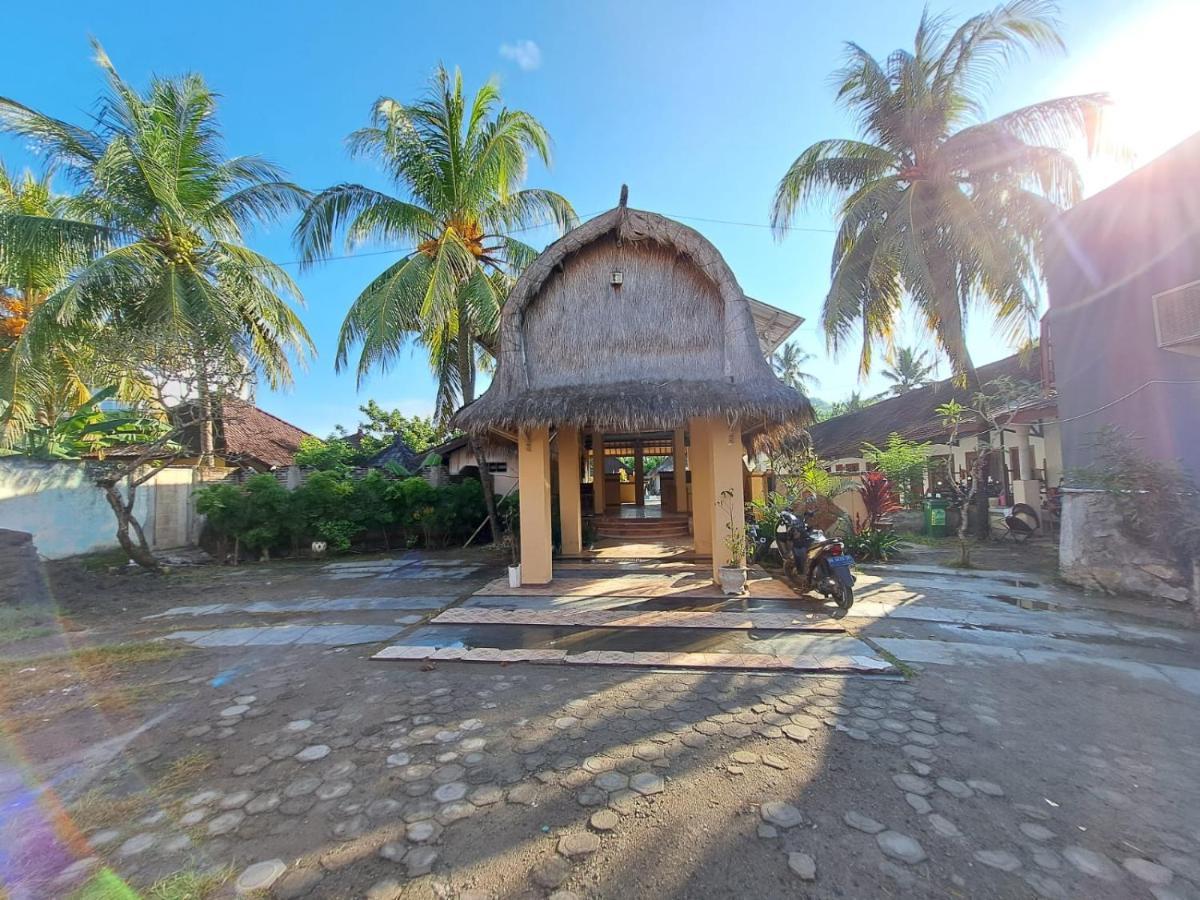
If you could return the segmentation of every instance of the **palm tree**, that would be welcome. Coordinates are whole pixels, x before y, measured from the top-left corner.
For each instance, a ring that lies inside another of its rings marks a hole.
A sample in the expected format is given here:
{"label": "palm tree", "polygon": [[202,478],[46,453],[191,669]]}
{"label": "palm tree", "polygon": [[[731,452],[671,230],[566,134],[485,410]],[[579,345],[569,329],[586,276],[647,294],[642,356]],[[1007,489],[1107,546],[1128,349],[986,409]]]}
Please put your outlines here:
{"label": "palm tree", "polygon": [[[109,386],[115,399],[131,402],[147,399],[149,386],[140,373],[129,369],[127,347],[110,347],[96,329],[84,326],[69,334],[64,330],[50,351],[23,365],[16,347],[36,311],[66,279],[72,266],[86,261],[83,255],[72,255],[69,247],[50,245],[19,247],[6,243],[0,244],[0,447],[10,447],[32,426],[48,427],[92,398],[92,387]],[[37,178],[29,169],[16,178],[0,162],[0,220],[18,216],[52,219],[66,213],[68,198],[53,192],[50,171]]]}
{"label": "palm tree", "polygon": [[[461,73],[438,68],[427,93],[411,105],[384,97],[374,104],[370,125],[348,136],[350,154],[378,161],[407,200],[358,184],[341,183],[314,196],[294,234],[303,260],[311,266],[332,252],[336,232],[343,229],[348,248],[369,242],[411,245],[404,255],[372,281],[352,303],[339,334],[336,366],[346,366],[352,347],[360,346],[357,373],[360,381],[373,367],[387,368],[411,339],[424,348],[438,382],[438,416],[444,421],[457,407],[474,401],[477,371],[488,364],[479,344],[490,345],[497,328],[500,309],[514,275],[536,256],[535,249],[511,236],[512,232],[551,222],[562,232],[578,222],[571,204],[557,192],[522,187],[530,154],[548,164],[550,141],[546,130],[530,113],[503,108],[497,84],[486,82],[468,102]],[[486,462],[477,450],[494,532],[498,535]]]}
{"label": "palm tree", "polygon": [[831,406],[830,413],[830,418],[860,411],[882,400],[882,395],[874,395],[864,396],[858,391],[853,391],[846,400],[834,402]]}
{"label": "palm tree", "polygon": [[803,350],[795,341],[788,341],[771,356],[770,362],[776,374],[784,383],[800,392],[817,384],[819,380],[810,373],[804,371],[802,367],[815,358],[814,354]]}
{"label": "palm tree", "polygon": [[860,373],[870,372],[873,344],[891,341],[903,297],[907,295],[960,376],[977,383],[964,337],[964,312],[974,302],[989,310],[1004,338],[1014,342],[1032,335],[1038,303],[1037,284],[1043,261],[1042,239],[1055,215],[1079,199],[1081,184],[1076,162],[1059,147],[1083,134],[1091,142],[1105,95],[1072,96],[1036,103],[989,120],[984,117],[984,96],[1014,59],[1034,50],[1062,49],[1055,4],[1049,0],[1011,0],[950,30],[945,18],[922,15],[913,50],[898,50],[879,61],[856,44],[846,44],[845,64],[835,75],[838,99],[855,115],[862,140],[832,139],[815,142],[796,159],[778,184],[771,219],[781,237],[797,212],[821,196],[840,199],[840,224],[834,247],[832,283],[823,307],[822,324],[834,351],[854,336],[861,337]]}
{"label": "palm tree", "polygon": [[312,352],[312,341],[286,298],[301,302],[300,290],[279,266],[243,244],[243,231],[301,207],[308,196],[272,164],[256,156],[225,157],[216,120],[216,98],[198,75],[153,80],[144,94],[125,84],[99,44],[92,42],[109,88],[89,129],[50,117],[9,98],[0,97],[0,129],[26,139],[79,188],[52,218],[19,214],[0,217],[0,243],[18,254],[59,247],[72,263],[70,276],[40,303],[13,348],[19,364],[29,364],[48,353],[68,331],[90,324],[127,337],[126,350],[135,349],[148,338],[178,341],[189,348],[201,410],[201,451],[210,460],[215,386],[206,378],[213,359],[238,354],[274,387],[291,381],[290,357],[302,359]]}
{"label": "palm tree", "polygon": [[895,383],[891,389],[893,395],[901,395],[929,383],[934,364],[926,362],[927,352],[923,350],[919,351],[910,347],[899,347],[889,367],[883,371],[882,376]]}

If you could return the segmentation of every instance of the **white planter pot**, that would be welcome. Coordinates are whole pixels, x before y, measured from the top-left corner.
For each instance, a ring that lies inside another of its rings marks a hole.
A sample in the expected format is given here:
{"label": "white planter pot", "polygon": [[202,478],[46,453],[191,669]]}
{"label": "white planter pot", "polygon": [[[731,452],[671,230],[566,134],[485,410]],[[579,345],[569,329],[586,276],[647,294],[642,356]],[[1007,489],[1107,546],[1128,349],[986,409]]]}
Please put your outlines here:
{"label": "white planter pot", "polygon": [[521,572],[520,565],[508,566],[508,583],[510,588],[516,588],[521,586]]}
{"label": "white planter pot", "polygon": [[720,585],[723,592],[728,595],[739,595],[744,593],[747,580],[747,570],[740,567],[720,567],[718,570]]}

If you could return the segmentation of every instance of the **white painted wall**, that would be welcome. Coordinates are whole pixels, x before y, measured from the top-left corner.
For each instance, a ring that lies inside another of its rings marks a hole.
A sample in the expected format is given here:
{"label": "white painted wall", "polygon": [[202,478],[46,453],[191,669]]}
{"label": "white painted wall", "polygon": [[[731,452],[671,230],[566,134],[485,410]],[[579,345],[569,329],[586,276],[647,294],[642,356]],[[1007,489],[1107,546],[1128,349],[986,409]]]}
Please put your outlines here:
{"label": "white painted wall", "polygon": [[[89,465],[81,462],[40,462],[16,457],[0,458],[0,528],[31,533],[38,553],[44,558],[55,559],[116,548],[116,518],[102,491],[94,485],[88,473]],[[189,468],[165,468],[139,487],[134,511],[153,549],[170,549],[188,545],[196,540],[201,522],[193,507],[194,471]]]}

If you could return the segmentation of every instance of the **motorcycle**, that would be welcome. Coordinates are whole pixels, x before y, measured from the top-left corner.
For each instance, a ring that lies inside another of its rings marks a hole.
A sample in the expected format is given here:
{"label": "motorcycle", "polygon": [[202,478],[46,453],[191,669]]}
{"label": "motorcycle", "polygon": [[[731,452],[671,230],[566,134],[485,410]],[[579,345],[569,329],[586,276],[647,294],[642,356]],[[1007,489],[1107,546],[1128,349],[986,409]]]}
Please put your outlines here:
{"label": "motorcycle", "polygon": [[789,511],[783,511],[776,529],[776,544],[782,557],[785,574],[803,592],[816,591],[835,602],[840,609],[849,610],[853,603],[853,587],[857,579],[852,571],[853,557],[844,553],[844,544],[839,540],[827,538],[821,530],[812,528],[809,522],[813,512],[805,512],[801,517]]}

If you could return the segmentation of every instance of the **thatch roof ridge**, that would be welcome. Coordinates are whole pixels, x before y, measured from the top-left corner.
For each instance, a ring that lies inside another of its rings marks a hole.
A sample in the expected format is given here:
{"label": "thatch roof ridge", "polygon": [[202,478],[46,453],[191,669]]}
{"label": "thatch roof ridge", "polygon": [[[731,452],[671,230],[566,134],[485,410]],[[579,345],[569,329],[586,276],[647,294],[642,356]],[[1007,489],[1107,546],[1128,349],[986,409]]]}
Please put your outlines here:
{"label": "thatch roof ridge", "polygon": [[[508,430],[539,425],[572,424],[630,431],[679,427],[695,416],[737,415],[743,418],[745,428],[766,431],[790,430],[812,419],[808,399],[779,382],[762,354],[748,300],[719,250],[695,229],[658,214],[621,205],[590,220],[552,243],[519,277],[502,309],[497,372],[487,392],[456,415],[454,425],[479,435],[496,426]],[[547,387],[532,384],[525,336],[526,312],[556,272],[564,272],[571,256],[610,237],[619,244],[650,242],[687,259],[721,299],[720,319],[716,324],[721,352],[707,377],[697,377],[695,372],[682,373],[677,380],[656,376],[627,381],[607,381],[598,376],[595,383]]]}

